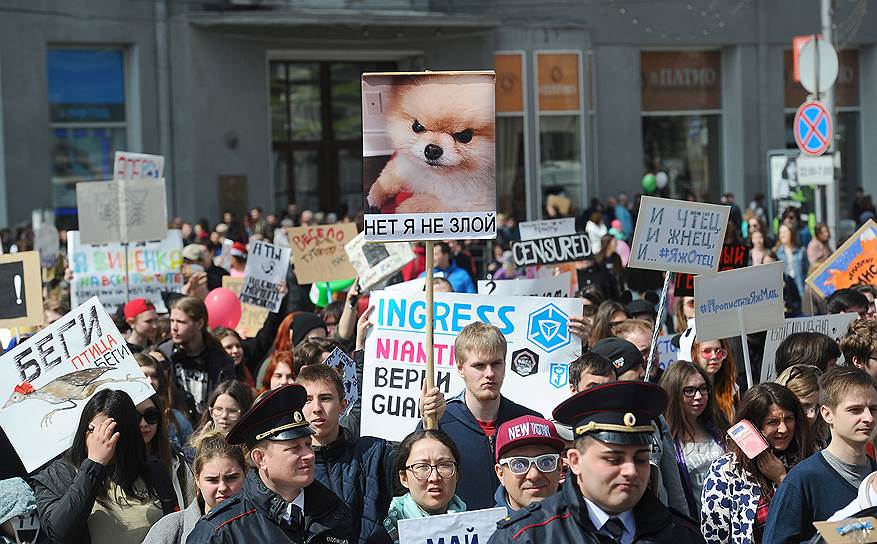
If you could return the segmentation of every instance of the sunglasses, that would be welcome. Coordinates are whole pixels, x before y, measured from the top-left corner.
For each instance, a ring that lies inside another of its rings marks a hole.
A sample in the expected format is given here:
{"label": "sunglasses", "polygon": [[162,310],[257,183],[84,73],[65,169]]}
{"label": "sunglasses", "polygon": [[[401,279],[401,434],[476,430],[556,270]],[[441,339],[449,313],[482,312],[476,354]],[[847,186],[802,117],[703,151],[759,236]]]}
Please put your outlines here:
{"label": "sunglasses", "polygon": [[148,409],[141,415],[141,419],[145,421],[149,425],[155,425],[159,423],[161,416],[160,412],[155,409]]}
{"label": "sunglasses", "polygon": [[727,355],[727,351],[723,348],[702,348],[700,351],[701,355],[705,357],[709,357],[713,355],[717,358],[723,358]]}

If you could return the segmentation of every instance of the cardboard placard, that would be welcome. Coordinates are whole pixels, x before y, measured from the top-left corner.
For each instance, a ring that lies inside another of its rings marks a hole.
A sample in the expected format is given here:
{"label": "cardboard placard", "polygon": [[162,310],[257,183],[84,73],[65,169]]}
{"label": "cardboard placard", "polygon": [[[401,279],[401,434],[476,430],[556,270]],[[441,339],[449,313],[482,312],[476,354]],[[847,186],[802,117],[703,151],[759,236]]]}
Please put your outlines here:
{"label": "cardboard placard", "polygon": [[164,239],[167,228],[167,213],[165,179],[161,179],[145,179],[102,182],[81,182],[76,184],[77,202],[82,211],[79,215],[79,230],[82,242],[87,244],[128,243]]}
{"label": "cardboard placard", "polygon": [[360,288],[365,292],[388,277],[397,272],[414,259],[415,255],[409,243],[403,242],[378,244],[366,242],[363,233],[360,233],[344,246],[348,258],[358,277]]}
{"label": "cardboard placard", "polygon": [[[546,415],[568,394],[568,364],[581,353],[581,343],[567,329],[569,316],[581,314],[581,302],[572,298],[515,297],[451,293],[435,293],[435,356],[436,384],[446,397],[457,394],[465,387],[456,369],[453,347],[454,339],[461,329],[473,321],[488,322],[498,327],[508,341],[505,377],[502,390],[504,396]],[[424,293],[382,290],[372,293],[370,303],[376,307],[370,319],[373,325],[366,342],[363,379],[362,434],[400,442],[420,421],[417,405],[426,368],[424,341],[426,306]]]}
{"label": "cardboard placard", "polygon": [[[235,331],[244,337],[249,338],[255,337],[261,329],[270,312],[265,308],[245,303],[241,303],[242,314]],[[222,281],[222,287],[230,290],[239,296],[243,283],[243,278],[237,278],[229,276],[223,276]]]}
{"label": "cardboard placard", "polygon": [[695,277],[695,318],[698,342],[709,341],[762,331],[783,325],[784,319],[783,278],[784,262],[777,262],[712,274],[699,275]]}
{"label": "cardboard placard", "polygon": [[243,282],[239,296],[240,302],[265,308],[272,312],[277,312],[284,296],[277,285],[286,280],[289,264],[290,248],[281,248],[265,242],[256,240],[252,242],[248,253]]}
{"label": "cardboard placard", "polygon": [[479,295],[517,296],[570,297],[570,273],[566,272],[559,275],[536,279],[485,280],[478,280],[477,290]]}
{"label": "cardboard placard", "polygon": [[[849,324],[859,318],[858,314],[852,313],[840,313],[842,314],[821,315],[806,317],[785,319],[782,326],[769,329],[766,336],[761,369],[761,383],[774,381],[777,377],[775,366],[776,351],[783,340],[793,333],[804,332],[812,332],[824,334],[839,342],[842,337],[846,334]],[[836,362],[843,365],[843,355]]]}
{"label": "cardboard placard", "polygon": [[149,381],[140,370],[123,337],[97,298],[93,297],[32,337],[28,342],[17,346],[0,358],[0,413],[0,423],[28,472],[32,472],[69,448],[78,425],[82,410],[88,399],[99,389],[110,388],[127,392],[136,405],[154,393]]}
{"label": "cardboard placard", "polygon": [[[718,271],[724,271],[738,269],[748,266],[749,262],[749,248],[743,245],[729,244],[723,246]],[[683,273],[678,273],[674,279],[674,296],[694,296],[694,275]]]}
{"label": "cardboard placard", "polygon": [[546,208],[555,208],[560,215],[567,215],[570,211],[572,202],[570,198],[559,195],[548,195],[546,202]]}
{"label": "cardboard placard", "polygon": [[157,180],[163,178],[164,160],[164,156],[129,152],[127,151],[116,151],[114,157],[114,168],[113,181],[128,180]]}
{"label": "cardboard placard", "polygon": [[4,255],[0,255],[0,328],[37,326],[44,323],[41,277],[40,253],[33,251]]}
{"label": "cardboard placard", "polygon": [[572,235],[576,233],[575,218],[567,218],[521,222],[518,225],[521,240],[530,240],[565,235]]}
{"label": "cardboard placard", "polygon": [[820,298],[827,298],[836,290],[849,287],[859,283],[871,285],[877,285],[877,223],[870,219],[849,238],[827,259],[818,267],[808,275],[806,282]]}
{"label": "cardboard placard", "polygon": [[362,75],[364,233],[367,241],[407,241],[461,239],[493,239],[496,235],[495,119],[495,75],[493,71],[471,72],[367,73]]}
{"label": "cardboard placard", "polygon": [[860,518],[849,518],[838,521],[831,521],[813,522],[814,526],[827,544],[867,544],[877,542],[877,530],[871,530],[866,532],[861,530],[853,530],[841,535],[841,530],[846,527],[858,523],[870,523],[871,527],[877,528],[877,520],[873,517],[862,517]]}
{"label": "cardboard placard", "polygon": [[349,414],[360,395],[360,387],[356,377],[356,362],[351,358],[342,350],[336,347],[323,362],[323,363],[336,369],[341,375],[345,393],[345,399],[348,404],[344,414]]}
{"label": "cardboard placard", "polygon": [[515,241],[511,242],[511,250],[514,262],[516,266],[541,265],[547,265],[578,261],[593,257],[593,252],[590,244],[588,235],[584,233],[574,233],[576,234],[529,240]]}
{"label": "cardboard placard", "polygon": [[[119,243],[100,245],[82,244],[78,231],[67,231],[67,257],[74,276],[71,285],[71,304],[75,306],[94,296],[98,297],[109,312],[115,312],[118,306],[125,304],[125,248]],[[181,271],[182,259],[182,237],[179,229],[166,230],[163,240],[131,244],[128,248],[129,298],[145,298],[154,304],[158,313],[168,312],[161,297],[162,292],[181,292],[184,283]]]}
{"label": "cardboard placard", "polygon": [[302,284],[350,279],[356,277],[356,271],[350,261],[344,246],[358,235],[356,225],[352,223],[338,223],[329,225],[287,228],[288,238],[290,242],[297,281]]}
{"label": "cardboard placard", "polygon": [[496,523],[507,515],[506,508],[490,508],[465,512],[399,520],[398,526],[399,536],[399,544],[437,544],[442,543],[475,544],[479,542],[486,544],[497,528]]}
{"label": "cardboard placard", "polygon": [[717,271],[719,264],[730,207],[662,198],[643,196],[635,226],[628,267],[697,274]]}

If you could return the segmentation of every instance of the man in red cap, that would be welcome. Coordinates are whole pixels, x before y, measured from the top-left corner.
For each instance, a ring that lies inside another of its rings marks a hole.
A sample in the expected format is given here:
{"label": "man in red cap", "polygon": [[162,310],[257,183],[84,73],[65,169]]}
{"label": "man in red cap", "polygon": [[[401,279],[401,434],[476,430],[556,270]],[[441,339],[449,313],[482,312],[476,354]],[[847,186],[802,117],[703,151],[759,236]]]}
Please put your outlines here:
{"label": "man in red cap", "polygon": [[496,455],[497,463],[494,468],[500,483],[495,495],[497,507],[505,507],[510,515],[515,511],[528,507],[532,503],[544,500],[557,492],[562,471],[561,452],[565,446],[553,423],[540,417],[525,415],[502,424],[497,432],[496,445]]}
{"label": "man in red cap", "polygon": [[125,335],[127,344],[132,353],[141,352],[146,346],[155,342],[158,334],[158,320],[154,305],[149,301],[143,298],[138,298],[130,301],[124,306],[124,316],[130,330]]}

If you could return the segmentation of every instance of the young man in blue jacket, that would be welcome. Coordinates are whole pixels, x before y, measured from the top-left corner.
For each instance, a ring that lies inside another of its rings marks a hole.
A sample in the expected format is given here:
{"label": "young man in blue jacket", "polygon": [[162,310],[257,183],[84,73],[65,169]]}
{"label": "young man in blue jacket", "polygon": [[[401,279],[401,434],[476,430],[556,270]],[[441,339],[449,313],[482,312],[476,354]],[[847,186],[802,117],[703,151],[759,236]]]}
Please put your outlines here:
{"label": "young man in blue jacket", "polygon": [[[465,293],[476,293],[476,289],[475,284],[469,272],[457,266],[454,260],[449,244],[442,242],[434,244],[434,273],[437,275],[441,274],[452,286],[454,292]],[[424,272],[419,276],[423,277],[426,273]]]}

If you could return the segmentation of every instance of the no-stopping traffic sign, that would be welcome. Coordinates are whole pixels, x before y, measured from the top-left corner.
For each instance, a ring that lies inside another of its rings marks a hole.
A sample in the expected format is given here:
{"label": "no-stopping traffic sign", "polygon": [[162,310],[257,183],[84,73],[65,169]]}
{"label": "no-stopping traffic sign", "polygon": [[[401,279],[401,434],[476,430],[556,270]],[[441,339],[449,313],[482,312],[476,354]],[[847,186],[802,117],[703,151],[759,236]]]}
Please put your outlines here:
{"label": "no-stopping traffic sign", "polygon": [[797,111],[793,123],[793,131],[796,143],[802,152],[811,156],[820,156],[829,148],[833,135],[833,127],[831,117],[826,107],[819,101],[810,101],[801,105]]}

